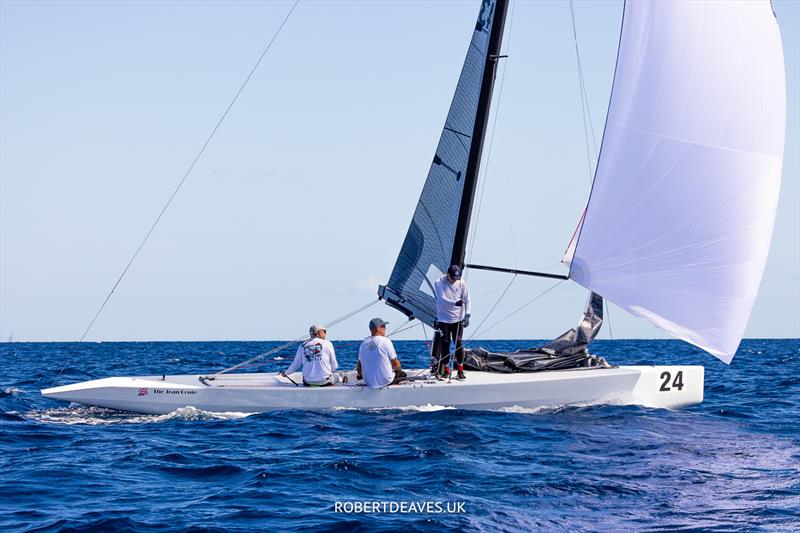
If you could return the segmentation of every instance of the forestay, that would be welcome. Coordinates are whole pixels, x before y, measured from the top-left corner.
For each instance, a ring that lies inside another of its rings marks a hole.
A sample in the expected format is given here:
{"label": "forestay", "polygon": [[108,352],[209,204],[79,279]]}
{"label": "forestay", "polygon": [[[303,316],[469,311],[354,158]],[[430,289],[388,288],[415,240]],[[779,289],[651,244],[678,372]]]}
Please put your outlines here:
{"label": "forestay", "polygon": [[779,30],[769,0],[748,2],[696,1],[630,2],[626,4],[614,83],[595,181],[569,269],[571,279],[662,329],[730,363],[741,339],[763,274],[773,228],[781,176],[785,122],[785,86],[783,56]]}
{"label": "forestay", "polygon": [[495,17],[496,0],[483,0],[459,80],[436,152],[412,220],[387,286],[380,289],[379,293],[387,303],[409,315],[431,324],[435,318],[433,291],[433,282],[445,272],[450,264],[465,178],[479,103],[491,32]]}

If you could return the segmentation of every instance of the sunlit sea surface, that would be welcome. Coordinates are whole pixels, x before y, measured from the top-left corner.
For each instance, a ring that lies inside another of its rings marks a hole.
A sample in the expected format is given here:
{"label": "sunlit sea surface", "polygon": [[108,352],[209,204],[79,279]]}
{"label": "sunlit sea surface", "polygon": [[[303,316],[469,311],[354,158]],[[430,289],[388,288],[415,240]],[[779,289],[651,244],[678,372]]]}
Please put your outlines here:
{"label": "sunlit sea surface", "polygon": [[[703,364],[706,368],[705,402],[679,411],[610,405],[472,412],[433,406],[410,410],[339,410],[323,412],[286,411],[255,415],[210,413],[186,408],[167,415],[139,415],[67,404],[41,397],[39,389],[49,387],[65,362],[58,384],[115,375],[196,373],[220,369],[281,344],[276,342],[141,343],[0,343],[3,367],[0,388],[0,530],[70,531],[79,530],[128,531],[371,530],[564,530],[575,531],[668,530],[800,530],[800,339],[744,341],[730,367],[679,341],[596,341],[592,351],[616,364]],[[424,341],[397,341],[398,355],[407,367],[428,365]],[[351,506],[356,502],[402,502],[407,512],[347,513],[336,504]],[[334,342],[342,367],[354,365],[358,342]],[[295,348],[270,357],[258,370],[276,371],[287,366]],[[412,504],[464,505],[462,513],[416,512]],[[537,341],[496,341],[481,344],[497,351],[534,346]]]}

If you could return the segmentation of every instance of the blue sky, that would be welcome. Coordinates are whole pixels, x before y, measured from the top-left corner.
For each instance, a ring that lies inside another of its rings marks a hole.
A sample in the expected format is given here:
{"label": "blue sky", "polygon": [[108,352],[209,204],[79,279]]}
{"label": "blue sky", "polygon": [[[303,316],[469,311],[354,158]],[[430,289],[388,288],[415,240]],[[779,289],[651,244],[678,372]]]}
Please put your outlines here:
{"label": "blue sky", "polygon": [[[377,284],[387,280],[422,186],[452,96],[477,12],[477,2],[303,2],[302,1],[89,335],[90,340],[286,339],[300,336],[311,322],[325,322],[374,299]],[[28,2],[0,1],[0,338],[20,340],[77,340],[292,3],[286,2]],[[586,201],[590,184],[568,2],[516,2],[507,24],[505,73],[483,195],[472,260],[478,263],[560,272],[559,261]],[[800,2],[775,0],[787,66],[788,118],[782,192],[769,262],[748,329],[747,337],[800,337],[800,228],[798,68],[800,49]],[[593,125],[599,143],[611,84],[622,9],[621,2],[575,1],[575,12]],[[486,338],[549,338],[575,325],[587,295],[575,284],[566,283],[485,334]],[[478,321],[495,303],[509,277],[473,271],[469,277]],[[552,284],[544,279],[519,279],[486,324],[495,322]],[[405,318],[381,304],[330,332],[332,339],[362,337],[372,314],[399,324]],[[664,337],[661,332],[611,306],[611,325],[615,337]],[[422,338],[419,327],[400,338]]]}

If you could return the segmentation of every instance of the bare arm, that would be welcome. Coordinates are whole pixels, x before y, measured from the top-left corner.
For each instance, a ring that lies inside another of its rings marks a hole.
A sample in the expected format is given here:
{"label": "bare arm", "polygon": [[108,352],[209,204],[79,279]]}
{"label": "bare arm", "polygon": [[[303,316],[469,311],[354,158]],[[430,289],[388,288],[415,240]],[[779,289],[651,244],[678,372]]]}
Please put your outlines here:
{"label": "bare arm", "polygon": [[357,363],[356,369],[357,375],[357,379],[360,380],[363,378],[362,373],[361,361],[359,360]]}

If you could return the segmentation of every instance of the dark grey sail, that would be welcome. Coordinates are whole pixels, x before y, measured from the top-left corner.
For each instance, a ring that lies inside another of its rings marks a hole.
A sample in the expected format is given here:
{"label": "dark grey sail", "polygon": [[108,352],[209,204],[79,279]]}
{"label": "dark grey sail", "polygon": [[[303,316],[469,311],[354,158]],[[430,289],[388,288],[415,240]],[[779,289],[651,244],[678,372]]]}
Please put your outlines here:
{"label": "dark grey sail", "polygon": [[466,350],[464,369],[504,373],[523,372],[531,372],[577,368],[609,367],[604,358],[591,355],[588,350],[589,345],[599,332],[603,321],[603,298],[592,292],[581,320],[576,328],[572,328],[544,346],[510,352],[491,352],[482,348]]}
{"label": "dark grey sail", "polygon": [[431,325],[435,317],[435,305],[433,295],[433,282],[444,273],[452,262],[463,264],[463,255],[488,112],[508,0],[483,0],[464,64],[438,146],[407,234],[387,285],[379,287],[378,294],[388,304],[410,317]]}
{"label": "dark grey sail", "polygon": [[556,355],[572,355],[588,352],[588,346],[600,331],[603,321],[603,298],[596,293],[592,292],[581,320],[577,327],[569,330],[547,344],[539,348],[539,351]]}

